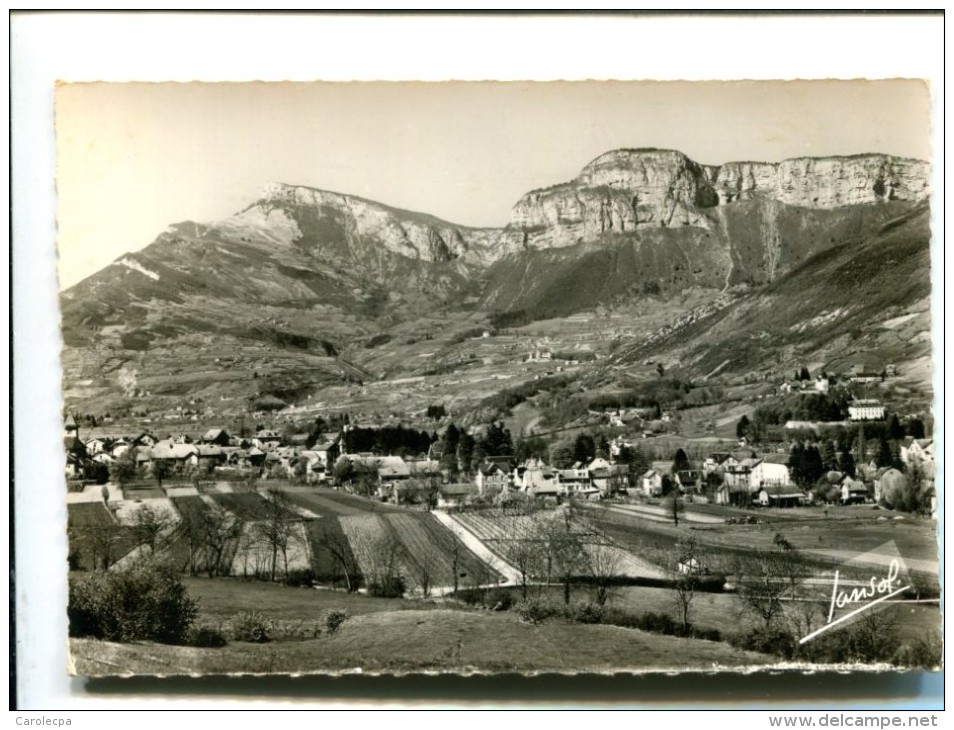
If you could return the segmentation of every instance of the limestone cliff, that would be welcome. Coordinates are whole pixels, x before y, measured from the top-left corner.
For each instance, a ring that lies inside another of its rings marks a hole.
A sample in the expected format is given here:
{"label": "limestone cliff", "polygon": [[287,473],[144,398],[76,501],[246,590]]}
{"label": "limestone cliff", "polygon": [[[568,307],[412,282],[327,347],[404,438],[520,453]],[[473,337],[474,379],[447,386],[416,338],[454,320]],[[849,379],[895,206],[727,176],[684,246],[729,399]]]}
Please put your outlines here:
{"label": "limestone cliff", "polygon": [[926,162],[878,154],[822,158],[796,158],[777,163],[731,162],[718,166],[700,165],[678,151],[647,149],[609,151],[589,163],[572,182],[526,193],[515,205],[504,238],[508,241],[497,250],[558,248],[596,240],[607,234],[632,232],[642,227],[697,227],[711,230],[718,222],[708,209],[751,199],[767,200],[810,209],[827,209],[892,201],[922,201],[929,196],[929,166]]}
{"label": "limestone cliff", "polygon": [[400,210],[355,196],[281,183],[270,183],[264,188],[258,201],[243,211],[215,224],[215,230],[226,235],[265,245],[305,246],[317,253],[373,254],[375,249],[381,248],[409,259],[430,262],[456,261],[485,265],[497,257],[495,249],[500,239],[500,229],[476,229],[455,225],[425,214]]}

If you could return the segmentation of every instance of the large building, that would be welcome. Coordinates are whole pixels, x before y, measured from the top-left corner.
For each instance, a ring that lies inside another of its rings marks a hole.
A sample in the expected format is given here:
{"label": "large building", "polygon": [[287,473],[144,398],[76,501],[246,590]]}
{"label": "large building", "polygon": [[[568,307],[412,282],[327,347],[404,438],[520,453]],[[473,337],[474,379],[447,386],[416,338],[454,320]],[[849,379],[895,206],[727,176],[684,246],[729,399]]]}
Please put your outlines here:
{"label": "large building", "polygon": [[885,414],[885,406],[878,401],[871,399],[859,399],[852,402],[848,407],[850,420],[855,421],[884,420]]}

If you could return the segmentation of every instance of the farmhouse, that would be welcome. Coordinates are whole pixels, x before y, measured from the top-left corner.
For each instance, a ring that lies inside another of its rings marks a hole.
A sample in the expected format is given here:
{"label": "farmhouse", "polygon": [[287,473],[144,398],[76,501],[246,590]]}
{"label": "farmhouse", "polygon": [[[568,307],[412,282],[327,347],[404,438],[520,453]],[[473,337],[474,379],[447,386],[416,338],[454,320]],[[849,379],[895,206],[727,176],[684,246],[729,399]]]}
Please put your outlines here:
{"label": "farmhouse", "polygon": [[788,464],[788,455],[782,454],[770,454],[753,466],[750,475],[750,485],[752,489],[769,486],[780,486],[792,484]]}
{"label": "farmhouse", "polygon": [[848,477],[842,481],[841,488],[841,503],[845,505],[852,504],[861,504],[866,502],[869,497],[868,488],[861,482]]}
{"label": "farmhouse", "polygon": [[437,507],[443,509],[450,509],[463,507],[466,503],[476,495],[476,489],[474,485],[463,483],[456,483],[439,486],[438,492]]}
{"label": "farmhouse", "polygon": [[509,489],[511,482],[511,470],[509,464],[502,465],[488,462],[484,462],[478,467],[475,479],[478,493],[482,495],[487,494],[495,494]]}
{"label": "farmhouse", "polygon": [[774,485],[760,488],[755,496],[755,500],[760,506],[769,507],[794,507],[807,503],[807,497],[801,490],[796,487],[787,485]]}
{"label": "farmhouse", "polygon": [[525,464],[521,482],[523,490],[531,495],[556,494],[564,494],[565,490],[559,483],[558,471],[539,459],[530,459]]}
{"label": "farmhouse", "polygon": [[661,496],[663,491],[663,482],[662,475],[655,470],[651,469],[643,474],[641,478],[641,484],[643,492],[648,496],[655,497]]}
{"label": "farmhouse", "polygon": [[226,446],[230,445],[230,439],[229,434],[222,429],[210,429],[203,434],[201,441],[206,444],[211,444],[221,446]]}
{"label": "farmhouse", "polygon": [[727,469],[732,467],[738,465],[738,462],[732,454],[725,452],[715,452],[710,454],[705,460],[702,466],[702,471],[706,474],[712,473],[718,471],[723,472]]}
{"label": "farmhouse", "polygon": [[900,452],[901,459],[907,466],[922,465],[929,461],[933,464],[935,451],[933,439],[915,439],[908,437],[902,442]]}

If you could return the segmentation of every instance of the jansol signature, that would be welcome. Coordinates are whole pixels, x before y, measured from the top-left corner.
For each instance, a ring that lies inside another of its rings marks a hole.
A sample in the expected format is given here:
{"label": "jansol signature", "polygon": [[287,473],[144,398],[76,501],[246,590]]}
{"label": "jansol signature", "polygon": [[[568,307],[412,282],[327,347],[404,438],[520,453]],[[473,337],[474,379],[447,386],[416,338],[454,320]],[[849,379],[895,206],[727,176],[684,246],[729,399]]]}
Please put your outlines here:
{"label": "jansol signature", "polygon": [[[839,588],[840,571],[836,571],[834,576],[827,624],[799,640],[802,644],[847,620],[907,590],[910,586],[898,586],[901,564],[897,558],[891,560],[886,576],[872,576],[868,583],[853,587],[849,592]],[[849,607],[856,604],[861,604],[846,614],[834,620],[835,610]]]}
{"label": "jansol signature", "polygon": [[895,587],[900,571],[900,565],[897,559],[892,559],[886,576],[879,580],[876,576],[871,577],[869,585],[865,587],[855,587],[849,593],[838,589],[840,572],[836,570],[834,577],[828,622],[832,622],[833,615],[836,607],[840,609],[852,604],[866,602],[876,596],[889,597],[897,591]]}

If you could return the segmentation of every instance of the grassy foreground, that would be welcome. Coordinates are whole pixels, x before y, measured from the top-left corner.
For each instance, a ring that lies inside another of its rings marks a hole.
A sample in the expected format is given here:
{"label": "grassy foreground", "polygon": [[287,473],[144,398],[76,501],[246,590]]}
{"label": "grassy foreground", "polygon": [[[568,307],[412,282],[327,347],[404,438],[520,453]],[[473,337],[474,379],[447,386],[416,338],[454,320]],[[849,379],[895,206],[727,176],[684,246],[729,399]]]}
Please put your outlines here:
{"label": "grassy foreground", "polygon": [[772,657],[739,650],[722,643],[678,638],[611,626],[570,624],[557,622],[535,625],[521,622],[514,614],[442,610],[367,613],[348,619],[336,634],[307,640],[254,644],[235,642],[220,649],[203,649],[146,643],[120,644],[87,639],[70,639],[74,673],[85,676],[124,675],[179,675],[241,673],[317,673],[354,671],[387,673],[423,671],[476,672],[566,672],[664,671],[678,669],[706,670],[766,665],[777,661]]}

